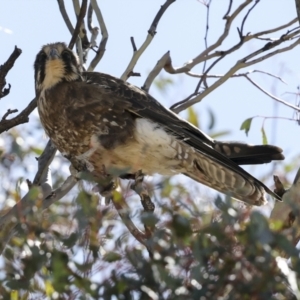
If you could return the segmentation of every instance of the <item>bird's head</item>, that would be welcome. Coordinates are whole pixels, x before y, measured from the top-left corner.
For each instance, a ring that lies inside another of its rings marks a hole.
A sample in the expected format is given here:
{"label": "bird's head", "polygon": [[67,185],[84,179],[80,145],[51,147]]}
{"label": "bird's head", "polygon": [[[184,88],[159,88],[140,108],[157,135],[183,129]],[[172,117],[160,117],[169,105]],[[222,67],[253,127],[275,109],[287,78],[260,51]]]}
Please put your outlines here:
{"label": "bird's head", "polygon": [[81,77],[81,69],[77,55],[71,50],[67,47],[65,43],[54,43],[52,44],[48,44],[42,47],[40,51],[37,55],[34,65],[35,75],[35,85],[36,91],[40,91],[51,88],[60,82],[67,81],[74,81]]}

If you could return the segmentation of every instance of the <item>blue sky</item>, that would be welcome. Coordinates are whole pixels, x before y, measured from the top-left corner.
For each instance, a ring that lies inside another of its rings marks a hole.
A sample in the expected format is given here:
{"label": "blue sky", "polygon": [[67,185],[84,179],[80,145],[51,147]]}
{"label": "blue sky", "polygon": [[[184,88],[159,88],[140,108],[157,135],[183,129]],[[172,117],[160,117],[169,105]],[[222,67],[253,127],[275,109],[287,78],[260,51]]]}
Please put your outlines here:
{"label": "blue sky", "polygon": [[[4,114],[8,108],[24,108],[34,96],[33,63],[36,54],[44,43],[62,41],[69,42],[70,35],[63,21],[58,9],[57,1],[43,0],[16,0],[6,1],[2,0],[0,14],[0,64],[6,61],[16,44],[22,50],[22,54],[7,77],[7,82],[12,85],[11,93],[0,101],[0,114]],[[217,119],[217,130],[229,129],[232,133],[223,139],[244,141],[248,143],[262,144],[261,131],[262,119],[255,119],[248,137],[239,129],[242,122],[247,118],[257,115],[293,118],[293,110],[280,104],[275,105],[273,100],[262,93],[243,78],[235,78],[230,80],[194,107],[199,113],[201,127],[205,131],[208,121],[208,108],[213,109]],[[142,86],[147,74],[166,51],[170,49],[173,65],[180,66],[203,51],[205,30],[206,9],[198,0],[177,0],[167,11],[159,24],[155,38],[135,67],[135,71],[141,73],[141,78],[129,78],[130,82],[138,86]],[[137,47],[143,42],[151,23],[163,0],[103,0],[99,2],[109,33],[105,56],[95,70],[119,77],[125,69],[132,55],[130,37],[134,36]],[[296,92],[299,84],[299,47],[279,55],[243,71],[248,71],[254,69],[265,70],[281,77],[286,81],[287,85],[261,74],[257,74],[250,76],[265,89],[295,105],[295,97],[285,92]],[[262,0],[250,16],[245,26],[245,32],[256,32],[283,24],[296,17],[296,13],[294,0]],[[274,123],[272,119],[265,122],[265,128],[269,141],[283,148],[288,161],[300,152],[298,139],[299,129],[295,122],[277,119]],[[194,89],[199,80],[185,75],[169,75],[162,71],[162,75],[171,77],[175,83],[164,96],[153,87],[149,92],[167,107],[188,96]],[[212,0],[208,44],[213,43],[224,29],[222,17],[226,12],[229,0]],[[230,56],[212,70],[212,74],[224,74],[236,60],[263,46],[265,42],[255,42],[245,46],[235,54]],[[224,50],[237,41],[238,37],[236,27],[240,26],[241,17],[232,26],[230,37],[220,49]],[[66,0],[66,7],[71,19],[75,23],[72,1]],[[260,166],[250,170],[260,175],[269,170],[270,166]],[[202,64],[192,71],[201,72]],[[235,6],[243,1],[234,1]],[[31,124],[24,124],[28,129]]]}

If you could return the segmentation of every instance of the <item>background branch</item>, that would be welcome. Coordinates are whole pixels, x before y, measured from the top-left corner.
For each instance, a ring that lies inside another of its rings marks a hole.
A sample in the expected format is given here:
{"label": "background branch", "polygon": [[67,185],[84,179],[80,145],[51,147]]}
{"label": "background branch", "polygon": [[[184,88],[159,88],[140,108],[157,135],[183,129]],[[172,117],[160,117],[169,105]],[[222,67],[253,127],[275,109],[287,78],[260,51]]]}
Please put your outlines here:
{"label": "background branch", "polygon": [[163,68],[166,68],[166,66],[170,60],[170,54],[169,50],[168,52],[164,54],[153,69],[148,75],[144,84],[142,87],[142,89],[148,92],[152,83],[156,77],[160,72]]}
{"label": "background branch", "polygon": [[70,20],[66,11],[64,3],[64,0],[56,0],[58,1],[59,9],[67,27],[71,35],[73,35],[74,29]]}
{"label": "background branch", "polygon": [[[292,37],[298,33],[294,31],[291,35],[290,33],[281,36],[279,40],[273,42],[269,42],[259,49],[239,60],[238,60],[234,66],[230,68],[226,74],[221,78],[215,82],[198,95],[191,99],[181,101],[171,106],[171,108],[174,112],[178,113],[194,104],[199,102],[211,92],[221,85],[240,69],[241,69],[254,64],[260,62],[277,54],[283,52],[290,50],[296,46],[300,43],[300,39],[298,39],[293,43],[288,46],[274,51],[255,59],[249,60],[252,58],[266,51],[268,51],[287,41]],[[195,96],[195,92],[191,95]],[[209,70],[212,68],[210,66]]]}
{"label": "background branch", "polygon": [[36,107],[37,105],[35,97],[29,104],[20,114],[13,118],[8,120],[6,118],[1,120],[0,123],[0,134],[3,132],[8,130],[16,126],[21,124],[26,123],[29,121],[29,116]]}
{"label": "background branch", "polygon": [[6,82],[5,77],[6,77],[8,73],[14,65],[15,62],[20,55],[21,55],[22,51],[21,49],[17,48],[17,46],[15,46],[15,48],[12,53],[8,59],[4,64],[0,66],[0,99],[8,95],[10,91],[11,86],[9,83],[9,87],[4,89]]}
{"label": "background branch", "polygon": [[[108,41],[108,33],[102,14],[100,9],[96,0],[91,0],[91,5],[95,13],[101,30],[102,38],[99,44],[99,46],[95,56],[91,62],[88,68],[88,71],[93,71],[99,62],[102,58],[104,54],[107,41]],[[93,35],[91,41],[97,36],[99,31],[98,27],[93,28]]]}
{"label": "background branch", "polygon": [[167,9],[175,0],[167,0],[161,7],[157,14],[156,15],[148,31],[148,34],[145,41],[144,42],[137,51],[134,51],[132,58],[127,67],[125,71],[120,78],[125,81],[129,78],[131,73],[132,73],[135,66],[138,60],[142,54],[144,52],[151,42],[153,38],[156,33],[156,29],[160,19]]}
{"label": "background branch", "polygon": [[87,0],[82,0],[82,3],[79,14],[78,13],[77,21],[73,34],[68,47],[71,49],[73,49],[74,46],[77,38],[79,34],[81,25],[82,25],[84,18],[86,14],[87,8]]}

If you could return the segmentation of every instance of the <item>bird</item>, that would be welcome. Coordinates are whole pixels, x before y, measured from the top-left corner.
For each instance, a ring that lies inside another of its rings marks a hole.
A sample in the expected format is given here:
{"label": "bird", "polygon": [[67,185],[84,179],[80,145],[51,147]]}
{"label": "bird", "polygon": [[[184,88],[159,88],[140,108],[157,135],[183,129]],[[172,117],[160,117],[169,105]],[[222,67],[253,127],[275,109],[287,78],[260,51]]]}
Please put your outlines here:
{"label": "bird", "polygon": [[262,205],[267,202],[266,193],[280,201],[280,197],[261,182],[238,165],[247,164],[261,164],[284,159],[281,148],[270,145],[250,145],[239,142],[223,142],[214,140],[202,131],[161,104],[147,92],[125,81],[104,73],[83,71],[77,55],[62,42],[45,44],[36,56],[34,67],[35,87],[38,111],[41,123],[46,133],[63,156],[76,165],[81,166],[96,178],[100,178],[106,174],[115,177],[141,172],[146,175],[160,174],[168,176],[183,174],[198,182],[251,205]]}

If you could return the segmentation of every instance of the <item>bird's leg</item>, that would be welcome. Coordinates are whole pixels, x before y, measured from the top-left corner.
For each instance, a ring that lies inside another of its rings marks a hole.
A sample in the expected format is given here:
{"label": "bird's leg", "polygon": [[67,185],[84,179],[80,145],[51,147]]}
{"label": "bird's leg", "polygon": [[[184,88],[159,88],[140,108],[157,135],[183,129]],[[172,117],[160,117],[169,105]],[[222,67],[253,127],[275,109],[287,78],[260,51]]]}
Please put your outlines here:
{"label": "bird's leg", "polygon": [[113,177],[109,174],[106,171],[106,169],[104,165],[102,165],[101,176],[101,177],[98,181],[97,185],[93,187],[93,191],[96,192],[98,192],[101,196],[105,198],[105,203],[107,206],[110,202],[112,198],[112,191],[116,189],[117,186],[115,181]]}
{"label": "bird's leg", "polygon": [[78,179],[84,179],[89,181],[98,182],[91,190],[96,193],[98,192],[101,196],[105,198],[105,204],[108,205],[111,199],[112,195],[112,191],[116,188],[116,184],[112,176],[106,172],[105,166],[103,164],[100,172],[100,176],[94,177],[92,173],[94,169],[93,165],[87,160],[94,152],[97,149],[94,147],[82,154],[73,158],[67,157],[71,162],[70,171],[73,176]]}
{"label": "bird's leg", "polygon": [[[155,206],[150,197],[147,191],[143,186],[143,183],[144,175],[140,169],[135,175],[135,182],[131,185],[131,189],[135,191],[140,197],[142,205],[146,213],[153,213],[155,208]],[[152,236],[155,226],[151,226],[145,225],[145,232],[147,236],[148,237]]]}
{"label": "bird's leg", "polygon": [[96,147],[93,147],[89,149],[89,150],[82,154],[75,157],[75,159],[83,163],[87,171],[92,172],[94,171],[94,166],[90,163],[88,159],[89,159],[92,154],[96,151]]}

